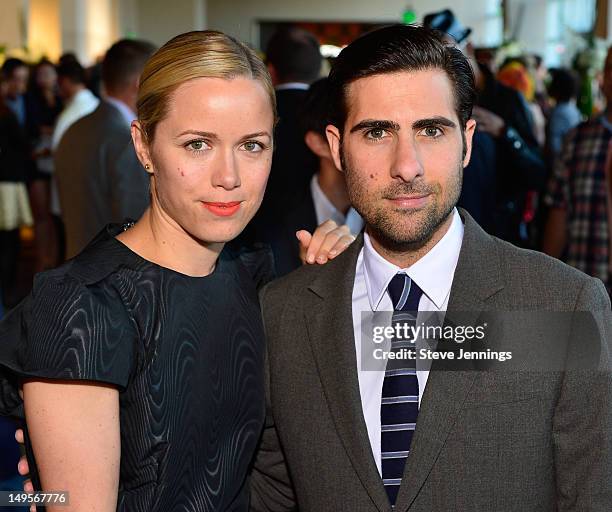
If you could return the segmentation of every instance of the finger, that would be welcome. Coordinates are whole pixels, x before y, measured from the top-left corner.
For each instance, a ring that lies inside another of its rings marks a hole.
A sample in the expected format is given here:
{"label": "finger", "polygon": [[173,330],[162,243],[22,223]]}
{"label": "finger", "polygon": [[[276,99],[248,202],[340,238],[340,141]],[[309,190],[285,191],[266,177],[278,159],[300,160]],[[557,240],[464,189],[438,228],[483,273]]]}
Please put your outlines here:
{"label": "finger", "polygon": [[23,486],[24,491],[28,493],[33,492],[34,490],[32,482],[30,479],[28,479],[24,481]]}
{"label": "finger", "polygon": [[25,456],[22,456],[19,461],[18,464],[18,471],[20,475],[25,476],[29,474],[29,465]]}
{"label": "finger", "polygon": [[331,249],[328,256],[330,260],[334,258],[346,250],[356,238],[352,234],[348,234],[341,237]]}
{"label": "finger", "polygon": [[339,226],[332,220],[328,220],[318,226],[315,231],[309,244],[306,259],[307,263],[311,264],[315,263],[316,256],[328,233],[332,231]]}
{"label": "finger", "polygon": [[299,253],[300,260],[302,261],[302,265],[306,263],[307,253],[308,247],[310,244],[312,239],[312,235],[308,231],[304,230],[296,231],[296,236],[298,239],[300,244]]}
{"label": "finger", "polygon": [[15,437],[16,441],[20,444],[24,444],[24,437],[23,430],[21,429],[17,429],[15,433]]}
{"label": "finger", "polygon": [[315,258],[317,263],[322,264],[326,263],[328,260],[330,251],[334,246],[342,237],[351,234],[347,226],[343,225],[327,233],[323,241],[318,249],[317,253]]}

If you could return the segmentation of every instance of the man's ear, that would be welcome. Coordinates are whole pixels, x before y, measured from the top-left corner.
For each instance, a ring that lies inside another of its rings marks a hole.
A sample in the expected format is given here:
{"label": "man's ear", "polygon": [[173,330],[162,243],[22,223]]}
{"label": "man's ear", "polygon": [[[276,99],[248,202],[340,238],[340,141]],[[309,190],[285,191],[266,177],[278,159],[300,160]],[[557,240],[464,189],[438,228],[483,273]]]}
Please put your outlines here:
{"label": "man's ear", "polygon": [[337,169],[343,172],[344,170],[342,166],[341,160],[341,134],[339,130],[336,126],[330,124],[326,126],[326,136],[329,146],[331,153],[332,158]]}
{"label": "man's ear", "polygon": [[148,174],[153,174],[154,170],[152,160],[150,154],[150,147],[146,136],[138,120],[136,120],[131,123],[131,135],[134,147],[138,158]]}
{"label": "man's ear", "polygon": [[322,158],[330,158],[330,149],[328,144],[327,139],[320,134],[314,131],[310,130],[306,132],[304,137],[304,141],[307,146],[317,157]]}
{"label": "man's ear", "polygon": [[465,168],[469,163],[471,156],[472,149],[473,145],[473,136],[475,131],[476,123],[475,119],[469,119],[466,124],[464,132],[465,144],[465,154],[463,160],[463,167]]}

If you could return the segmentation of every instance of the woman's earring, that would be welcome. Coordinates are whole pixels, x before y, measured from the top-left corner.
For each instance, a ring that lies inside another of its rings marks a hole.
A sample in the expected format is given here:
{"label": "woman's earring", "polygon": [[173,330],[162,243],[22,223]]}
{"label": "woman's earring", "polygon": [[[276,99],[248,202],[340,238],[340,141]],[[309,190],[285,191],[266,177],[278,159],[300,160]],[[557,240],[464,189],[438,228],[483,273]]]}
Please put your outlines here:
{"label": "woman's earring", "polygon": [[149,171],[151,168],[150,164],[145,164],[145,170]]}

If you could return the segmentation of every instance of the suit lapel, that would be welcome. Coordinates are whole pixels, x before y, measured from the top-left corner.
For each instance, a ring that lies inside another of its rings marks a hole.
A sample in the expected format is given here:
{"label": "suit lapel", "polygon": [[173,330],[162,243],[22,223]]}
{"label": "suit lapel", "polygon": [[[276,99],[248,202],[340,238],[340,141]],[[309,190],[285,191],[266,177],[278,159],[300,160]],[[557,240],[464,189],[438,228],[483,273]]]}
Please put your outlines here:
{"label": "suit lapel", "polygon": [[390,511],[390,505],[373,457],[363,414],[359,389],[355,343],[352,314],[352,295],[357,257],[364,243],[361,235],[344,253],[321,269],[319,276],[309,287],[307,291],[312,305],[306,309],[308,333],[324,391],[334,423],[349,458],[359,478],[375,505],[381,512]]}
{"label": "suit lapel", "polygon": [[[451,371],[437,370],[434,364],[428,378],[427,385],[423,396],[417,424],[396,504],[395,511],[406,510],[413,502],[431,470],[456,420],[464,401],[474,382],[476,371]],[[447,320],[453,320],[453,314],[461,313],[454,319],[460,324],[467,325],[476,323],[482,311],[486,309],[486,299],[503,288],[499,274],[501,262],[496,242],[480,228],[466,211],[458,209],[465,224],[462,246],[451,289],[447,311]]]}

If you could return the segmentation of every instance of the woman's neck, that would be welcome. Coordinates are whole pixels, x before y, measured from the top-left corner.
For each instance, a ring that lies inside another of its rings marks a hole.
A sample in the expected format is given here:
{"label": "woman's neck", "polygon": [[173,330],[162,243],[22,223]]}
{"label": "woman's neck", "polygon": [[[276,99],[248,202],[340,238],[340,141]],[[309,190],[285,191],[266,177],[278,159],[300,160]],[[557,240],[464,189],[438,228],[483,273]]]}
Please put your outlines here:
{"label": "woman's neck", "polygon": [[116,237],[129,248],[145,259],[159,265],[192,277],[202,277],[208,275],[214,271],[218,257],[225,243],[205,243],[194,238],[186,232],[172,219],[156,205],[152,205],[132,228],[120,234]]}

